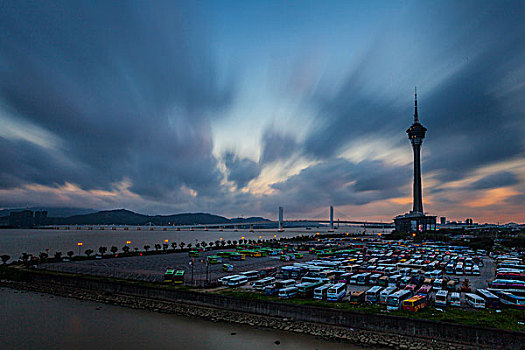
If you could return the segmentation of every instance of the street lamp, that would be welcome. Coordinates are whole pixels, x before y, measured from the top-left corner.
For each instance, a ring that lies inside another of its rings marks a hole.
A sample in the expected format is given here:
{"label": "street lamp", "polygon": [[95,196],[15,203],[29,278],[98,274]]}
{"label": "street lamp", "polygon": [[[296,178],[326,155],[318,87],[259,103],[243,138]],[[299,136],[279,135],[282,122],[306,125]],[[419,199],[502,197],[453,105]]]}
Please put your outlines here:
{"label": "street lamp", "polygon": [[82,242],[78,242],[77,244],[78,248],[78,255],[80,256],[81,245],[82,247],[83,243]]}

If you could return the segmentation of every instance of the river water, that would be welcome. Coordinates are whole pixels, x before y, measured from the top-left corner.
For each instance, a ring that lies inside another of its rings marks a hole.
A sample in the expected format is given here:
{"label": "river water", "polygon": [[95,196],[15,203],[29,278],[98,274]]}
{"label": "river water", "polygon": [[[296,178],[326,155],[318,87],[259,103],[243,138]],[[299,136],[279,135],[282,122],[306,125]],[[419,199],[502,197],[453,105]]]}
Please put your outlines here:
{"label": "river water", "polygon": [[[225,240],[254,239],[265,239],[297,236],[299,234],[314,235],[318,232],[322,234],[327,232],[327,228],[323,228],[307,230],[303,228],[299,229],[286,229],[283,233],[275,230],[257,230],[256,232],[227,230],[221,231],[216,230],[204,231],[179,231],[171,229],[163,232],[162,228],[157,227],[152,231],[145,229],[141,230],[131,229],[124,231],[121,227],[117,230],[105,229],[84,230],[15,229],[8,229],[0,230],[0,255],[6,254],[11,256],[12,260],[17,260],[23,252],[36,255],[40,252],[46,252],[51,256],[57,251],[61,251],[64,257],[68,251],[73,251],[76,256],[79,252],[78,242],[83,243],[79,250],[82,255],[86,249],[91,249],[97,252],[100,246],[110,247],[115,246],[120,249],[125,245],[143,250],[144,245],[150,245],[152,250],[156,243],[163,244],[167,239],[169,244],[173,242],[184,242],[185,244],[206,241],[207,243],[221,239]],[[364,232],[362,227],[349,226],[340,228],[335,232],[346,232],[353,233]],[[379,229],[367,229],[367,233],[374,234],[387,231]],[[127,241],[132,242],[127,245]]]}
{"label": "river water", "polygon": [[[341,349],[357,350],[362,349],[351,345],[321,340],[311,336],[294,334],[273,330],[256,329],[248,326],[219,323],[197,319],[133,309],[36,293],[15,291],[10,289],[0,288],[0,349],[180,349],[212,349],[225,350],[248,349],[254,350],[281,349],[303,350],[324,349],[330,350]],[[280,341],[279,346],[274,341]]]}

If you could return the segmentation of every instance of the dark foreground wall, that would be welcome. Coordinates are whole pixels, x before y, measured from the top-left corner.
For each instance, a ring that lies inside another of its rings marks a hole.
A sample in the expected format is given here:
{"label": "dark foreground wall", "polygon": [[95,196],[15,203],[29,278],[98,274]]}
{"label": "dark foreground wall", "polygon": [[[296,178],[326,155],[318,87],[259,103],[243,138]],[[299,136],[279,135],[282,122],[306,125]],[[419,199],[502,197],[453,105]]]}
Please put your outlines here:
{"label": "dark foreground wall", "polygon": [[373,315],[349,311],[310,306],[304,306],[282,303],[238,298],[208,293],[194,292],[170,289],[160,289],[123,283],[95,280],[64,276],[57,276],[35,273],[32,278],[86,289],[131,295],[141,297],[171,301],[177,301],[205,306],[224,308],[228,310],[288,318],[295,320],[335,325],[372,331],[391,333],[445,341],[449,339],[470,345],[478,345],[491,348],[499,348],[520,349],[525,343],[525,333],[486,328],[426,320],[419,320],[387,315]]}

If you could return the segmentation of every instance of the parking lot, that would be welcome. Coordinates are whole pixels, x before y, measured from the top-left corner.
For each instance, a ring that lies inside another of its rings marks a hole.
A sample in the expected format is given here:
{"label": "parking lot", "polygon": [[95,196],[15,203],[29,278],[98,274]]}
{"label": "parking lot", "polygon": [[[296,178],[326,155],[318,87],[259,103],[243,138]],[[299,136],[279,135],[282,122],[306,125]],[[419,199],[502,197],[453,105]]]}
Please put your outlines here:
{"label": "parking lot", "polygon": [[[206,264],[206,256],[216,255],[217,251],[200,252],[198,257],[190,258],[188,252],[112,258],[41,264],[39,268],[55,271],[86,274],[110,277],[157,282],[162,282],[164,278],[164,272],[169,268],[185,271],[185,281],[188,285],[192,281],[206,281],[208,271],[208,280],[214,281],[221,277],[229,274],[261,269],[267,267],[278,267],[294,263],[280,261],[279,256],[255,257],[246,257],[245,260],[231,261],[227,258],[222,259],[224,263],[228,263],[234,266],[233,272],[222,272],[222,264]],[[304,254],[304,258],[296,262],[314,259],[315,255]],[[233,251],[225,249],[221,251]]]}

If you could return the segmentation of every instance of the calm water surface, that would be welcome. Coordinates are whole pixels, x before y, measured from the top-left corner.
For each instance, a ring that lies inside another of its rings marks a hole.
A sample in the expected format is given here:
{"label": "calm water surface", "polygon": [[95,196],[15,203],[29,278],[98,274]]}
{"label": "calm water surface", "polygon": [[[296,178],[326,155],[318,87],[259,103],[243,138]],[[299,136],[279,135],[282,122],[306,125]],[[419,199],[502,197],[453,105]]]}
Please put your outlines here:
{"label": "calm water surface", "polygon": [[[341,349],[356,350],[360,348],[346,344],[324,341],[314,337],[271,330],[264,330],[243,326],[209,322],[208,321],[102,304],[27,292],[18,292],[8,289],[0,289],[0,349],[181,349],[212,349],[225,350],[248,349],[252,350],[281,349],[303,350],[324,349],[330,350]],[[280,341],[280,345],[275,344],[276,339]]]}
{"label": "calm water surface", "polygon": [[[248,239],[264,239],[287,237],[303,234],[313,235],[317,232],[326,233],[327,228],[306,230],[302,229],[288,229],[284,232],[277,232],[273,230],[263,230],[254,232],[226,230],[222,231],[215,230],[205,231],[178,231],[172,230],[164,231],[157,227],[155,231],[133,230],[125,231],[121,229],[117,230],[63,230],[14,229],[0,230],[0,255],[7,254],[15,261],[24,252],[36,255],[40,252],[47,251],[51,257],[55,251],[61,251],[65,257],[67,251],[72,251],[77,255],[79,251],[77,243],[82,241],[81,254],[87,249],[93,249],[96,253],[101,245],[109,248],[114,245],[120,249],[125,245],[127,241],[131,241],[130,247],[142,250],[144,245],[150,245],[152,250],[156,243],[162,244],[167,239],[170,245],[173,242],[182,242],[195,244],[196,240],[209,242],[219,240],[238,240],[242,238]],[[363,231],[362,227],[342,227],[336,232],[347,232],[354,233]],[[367,229],[367,233],[376,233],[386,231],[378,229]]]}

